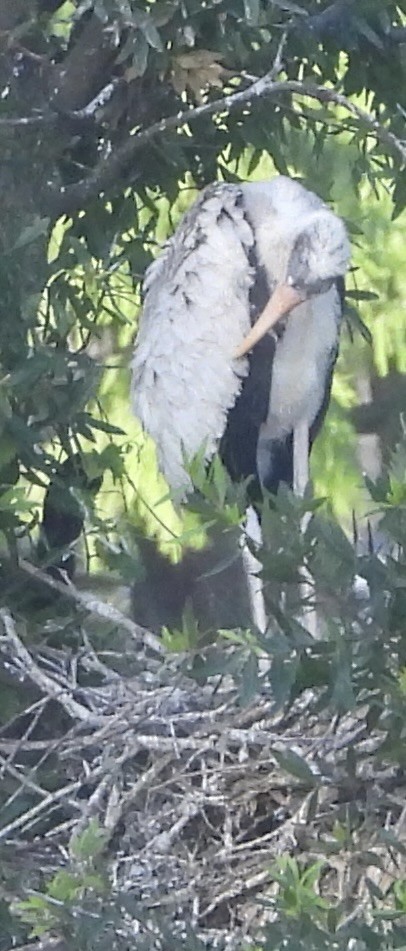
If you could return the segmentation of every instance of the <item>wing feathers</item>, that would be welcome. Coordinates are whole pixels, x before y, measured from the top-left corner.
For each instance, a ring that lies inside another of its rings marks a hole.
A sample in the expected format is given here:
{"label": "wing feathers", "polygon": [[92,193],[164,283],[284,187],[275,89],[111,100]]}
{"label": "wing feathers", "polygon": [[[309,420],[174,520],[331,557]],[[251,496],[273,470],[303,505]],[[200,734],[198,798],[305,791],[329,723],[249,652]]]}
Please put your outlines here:
{"label": "wing feathers", "polygon": [[215,452],[226,425],[227,412],[234,403],[248,368],[248,361],[233,361],[233,353],[249,326],[249,291],[254,280],[248,254],[254,242],[252,229],[244,214],[240,190],[234,186],[218,184],[207,188],[183,220],[161,255],[148,269],[144,284],[145,299],[133,364],[132,394],[134,411],[156,442],[160,466],[171,486],[176,488],[187,485],[183,464],[184,453],[192,457],[205,442],[207,459]]}

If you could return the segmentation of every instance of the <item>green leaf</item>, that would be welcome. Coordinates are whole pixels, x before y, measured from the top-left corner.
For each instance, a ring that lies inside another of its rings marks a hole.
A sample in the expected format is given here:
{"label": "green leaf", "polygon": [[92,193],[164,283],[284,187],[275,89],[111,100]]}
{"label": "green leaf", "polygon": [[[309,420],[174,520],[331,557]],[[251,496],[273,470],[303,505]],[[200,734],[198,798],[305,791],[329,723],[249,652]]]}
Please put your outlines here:
{"label": "green leaf", "polygon": [[277,7],[288,12],[302,16],[308,16],[308,11],[303,8],[296,3],[292,2],[292,0],[271,0],[272,5]]}
{"label": "green leaf", "polygon": [[114,480],[118,480],[123,477],[125,470],[125,464],[122,452],[119,446],[109,442],[109,445],[104,448],[99,456],[99,470],[96,474],[109,470],[112,474]]}
{"label": "green leaf", "polygon": [[47,887],[47,894],[49,897],[62,902],[70,901],[75,898],[81,886],[81,882],[79,877],[76,873],[72,873],[62,869],[56,873],[50,882]]}
{"label": "green leaf", "polygon": [[277,710],[283,708],[290,698],[293,686],[295,684],[298,671],[299,662],[297,657],[285,657],[274,657],[272,662],[270,671],[268,676],[271,688],[274,707]]}
{"label": "green leaf", "polygon": [[93,860],[102,853],[108,840],[108,834],[106,830],[101,827],[96,819],[91,819],[85,830],[77,837],[73,839],[71,846],[72,853],[75,857],[84,861],[91,859]]}
{"label": "green leaf", "polygon": [[145,572],[138,553],[133,553],[124,549],[124,547],[110,544],[101,538],[96,540],[96,552],[110,570],[116,572],[126,584],[133,585],[138,581],[144,580]]}
{"label": "green leaf", "polygon": [[260,0],[244,0],[244,8],[245,18],[247,22],[250,26],[257,26],[259,22],[260,10]]}
{"label": "green leaf", "polygon": [[350,658],[345,655],[344,651],[341,651],[336,665],[332,674],[332,686],[331,703],[342,713],[347,713],[355,708],[356,702],[351,676],[351,669]]}
{"label": "green leaf", "polygon": [[254,697],[258,695],[260,682],[259,680],[258,659],[254,651],[251,651],[245,664],[242,671],[241,686],[239,694],[241,704],[244,706],[248,705],[253,699]]}
{"label": "green leaf", "polygon": [[9,489],[0,494],[0,510],[9,511],[10,509],[17,508],[20,513],[24,513],[32,511],[35,503],[33,501],[26,498],[26,492],[24,488],[12,485]]}
{"label": "green leaf", "polygon": [[354,14],[352,16],[352,21],[357,28],[359,33],[366,37],[374,47],[380,51],[384,51],[384,45],[380,37],[364,18],[358,17]]}
{"label": "green leaf", "polygon": [[287,772],[308,786],[313,787],[317,786],[320,782],[320,777],[316,776],[303,758],[292,750],[287,750],[281,752],[272,747],[272,754],[280,766]]}
{"label": "green leaf", "polygon": [[142,31],[148,44],[159,52],[163,52],[163,45],[161,37],[151,17],[147,15],[140,25]]}
{"label": "green leaf", "polygon": [[149,44],[147,41],[143,32],[139,31],[134,36],[132,47],[132,66],[137,76],[143,76],[147,66],[149,48]]}
{"label": "green leaf", "polygon": [[379,300],[379,295],[375,293],[370,291],[358,290],[346,290],[345,294],[346,298],[349,298],[355,300],[367,301],[374,300]]}
{"label": "green leaf", "polygon": [[98,419],[87,413],[82,413],[77,416],[78,426],[82,421],[93,429],[112,435],[125,435],[124,430],[104,420]]}
{"label": "green leaf", "polygon": [[15,243],[13,248],[11,248],[9,253],[32,243],[42,236],[46,235],[48,232],[50,220],[49,218],[36,216],[33,222],[22,231]]}
{"label": "green leaf", "polygon": [[384,474],[383,476],[379,477],[374,481],[366,476],[364,478],[365,484],[373,500],[378,503],[385,503],[387,500],[391,490],[390,481],[388,475]]}
{"label": "green leaf", "polygon": [[341,526],[331,520],[326,521],[323,519],[315,519],[312,528],[314,537],[321,541],[323,547],[327,552],[331,550],[332,554],[342,561],[343,565],[351,567],[355,566],[355,554],[353,546]]}
{"label": "green leaf", "polygon": [[406,177],[403,170],[399,175],[397,179],[395,179],[395,186],[393,190],[393,200],[394,206],[392,214],[392,220],[395,221],[402,213],[406,205]]}

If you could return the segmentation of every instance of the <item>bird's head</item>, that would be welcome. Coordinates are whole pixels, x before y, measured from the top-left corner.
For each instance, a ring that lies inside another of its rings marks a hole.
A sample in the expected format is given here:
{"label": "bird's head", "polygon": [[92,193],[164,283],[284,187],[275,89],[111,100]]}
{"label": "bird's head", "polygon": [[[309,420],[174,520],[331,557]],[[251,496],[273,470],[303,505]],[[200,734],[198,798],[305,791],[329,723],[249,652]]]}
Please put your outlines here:
{"label": "bird's head", "polygon": [[335,281],[346,273],[349,264],[350,248],[346,230],[342,220],[326,208],[322,208],[308,215],[301,229],[295,231],[289,253],[285,279],[277,285],[266,307],[237,350],[235,357],[243,356],[283,317],[287,315],[301,303],[310,298],[328,291]]}
{"label": "bird's head", "polygon": [[341,219],[325,208],[312,214],[303,230],[296,235],[288,261],[286,279],[286,284],[298,290],[305,299],[328,290],[337,278],[344,275],[348,267],[350,252],[349,243],[345,227]]}

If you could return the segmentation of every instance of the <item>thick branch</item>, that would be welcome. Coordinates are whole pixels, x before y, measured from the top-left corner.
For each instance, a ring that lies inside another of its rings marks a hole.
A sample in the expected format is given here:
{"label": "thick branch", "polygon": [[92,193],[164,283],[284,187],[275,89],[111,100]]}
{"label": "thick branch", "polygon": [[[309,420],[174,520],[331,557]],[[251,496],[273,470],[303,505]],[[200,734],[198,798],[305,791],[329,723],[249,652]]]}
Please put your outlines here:
{"label": "thick branch", "polygon": [[272,71],[242,90],[190,109],[180,111],[175,115],[162,119],[146,129],[133,134],[125,143],[107,158],[101,161],[87,179],[49,196],[50,206],[47,210],[55,215],[68,214],[80,209],[90,200],[122,177],[123,171],[128,168],[137,151],[159,136],[192,123],[204,116],[217,115],[250,105],[256,100],[266,97],[278,97],[282,94],[287,93],[316,100],[322,103],[332,103],[342,107],[365,128],[367,134],[373,134],[377,140],[387,146],[399,155],[403,163],[406,163],[406,142],[397,138],[391,131],[381,124],[371,115],[353,103],[334,89],[310,83],[304,83],[298,80],[274,81]]}
{"label": "thick branch", "polygon": [[81,31],[62,63],[55,68],[50,78],[50,103],[60,111],[65,112],[83,108],[100,90],[105,85],[107,76],[110,80],[111,65],[117,53],[112,34],[106,31],[101,20],[94,14],[89,20],[82,25]]}

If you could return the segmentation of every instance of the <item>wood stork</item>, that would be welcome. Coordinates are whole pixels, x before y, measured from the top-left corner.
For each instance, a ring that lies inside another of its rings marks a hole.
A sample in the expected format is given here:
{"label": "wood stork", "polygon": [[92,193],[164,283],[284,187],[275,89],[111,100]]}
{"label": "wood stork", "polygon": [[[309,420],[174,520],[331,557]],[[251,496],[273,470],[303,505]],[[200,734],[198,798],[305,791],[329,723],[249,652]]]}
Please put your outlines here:
{"label": "wood stork", "polygon": [[[156,443],[159,465],[171,488],[186,494],[191,485],[183,463],[203,447],[208,461],[218,449],[233,480],[251,477],[250,498],[255,505],[263,487],[275,493],[281,480],[302,494],[308,479],[308,456],[328,406],[342,313],[344,278],[349,258],[349,243],[343,222],[315,195],[287,176],[269,181],[237,184],[216,183],[205,188],[145,275],[144,302],[132,367],[132,402],[135,413]],[[210,552],[187,552],[181,565],[170,566],[148,542],[144,543],[145,557],[155,611],[154,624],[171,624],[182,616],[188,594],[197,618],[212,626],[232,626],[254,622],[261,631],[267,626],[261,585],[257,577],[260,566],[246,545],[232,575],[226,566],[219,577],[218,558],[210,571]],[[252,507],[248,512],[247,533],[258,542],[258,527]],[[227,603],[227,590],[231,590],[234,603],[238,592],[245,606]],[[140,599],[135,591],[134,608],[140,611]],[[309,585],[301,593],[308,599]],[[225,541],[216,539],[215,550]],[[148,614],[138,619],[148,624]],[[222,552],[220,564],[228,563]]]}
{"label": "wood stork", "polygon": [[190,485],[183,461],[203,447],[208,461],[218,449],[232,479],[252,477],[252,498],[257,498],[261,486],[275,493],[281,481],[302,491],[307,479],[308,456],[328,406],[342,313],[343,279],[349,260],[349,244],[344,223],[317,196],[292,179],[281,176],[269,181],[235,184],[215,183],[204,189],[160,254],[147,270],[144,285],[144,303],[132,366],[132,402],[135,413],[156,444],[160,467],[171,488],[188,490]]}

